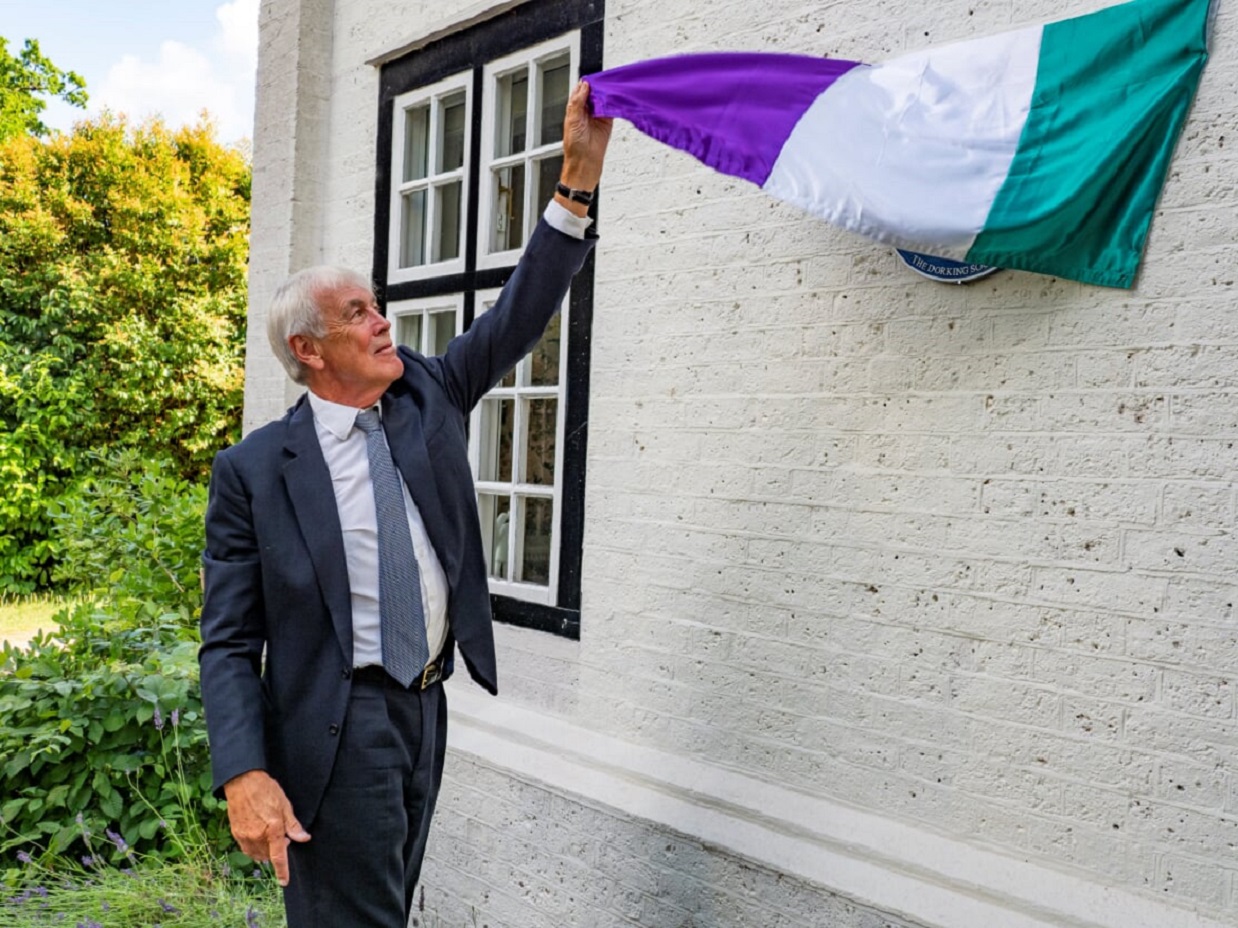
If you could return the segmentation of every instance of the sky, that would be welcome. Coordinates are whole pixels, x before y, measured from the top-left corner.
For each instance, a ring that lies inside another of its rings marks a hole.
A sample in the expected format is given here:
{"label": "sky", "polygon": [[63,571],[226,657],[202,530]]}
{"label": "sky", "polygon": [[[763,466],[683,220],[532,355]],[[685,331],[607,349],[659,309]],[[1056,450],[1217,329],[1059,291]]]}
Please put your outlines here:
{"label": "sky", "polygon": [[138,121],[157,113],[172,127],[195,122],[204,108],[214,117],[220,141],[231,143],[252,137],[259,0],[0,0],[0,35],[7,39],[9,54],[17,54],[27,38],[38,39],[41,51],[60,69],[75,71],[85,80],[89,101],[85,112],[56,100],[50,101],[41,118],[50,127],[67,131],[77,119],[109,109]]}

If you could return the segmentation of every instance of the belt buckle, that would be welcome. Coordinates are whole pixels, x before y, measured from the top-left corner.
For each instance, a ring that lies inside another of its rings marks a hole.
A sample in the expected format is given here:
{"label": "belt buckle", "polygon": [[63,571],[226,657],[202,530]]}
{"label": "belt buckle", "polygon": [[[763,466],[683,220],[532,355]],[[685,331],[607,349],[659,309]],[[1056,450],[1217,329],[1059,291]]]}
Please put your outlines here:
{"label": "belt buckle", "polygon": [[436,661],[426,665],[423,671],[419,688],[423,690],[441,679],[441,668],[439,662]]}

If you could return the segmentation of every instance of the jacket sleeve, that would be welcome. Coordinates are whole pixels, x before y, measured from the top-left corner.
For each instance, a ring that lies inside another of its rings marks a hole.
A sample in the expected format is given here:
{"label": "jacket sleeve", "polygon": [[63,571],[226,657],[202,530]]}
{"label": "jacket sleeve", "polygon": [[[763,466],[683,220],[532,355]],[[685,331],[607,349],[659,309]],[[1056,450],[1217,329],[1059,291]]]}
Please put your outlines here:
{"label": "jacket sleeve", "polygon": [[541,218],[516,267],[494,306],[476,317],[468,331],[451,342],[441,362],[445,388],[453,404],[466,413],[526,354],[534,347],[564,299],[573,278],[583,265],[596,239],[576,239],[553,228]]}
{"label": "jacket sleeve", "polygon": [[206,517],[206,549],[203,556],[204,602],[201,617],[202,646],[199,653],[202,694],[212,761],[213,789],[221,796],[223,783],[248,770],[266,768],[264,705],[261,678],[261,665],[266,636],[261,564],[253,527],[250,501],[234,466],[225,452],[216,456],[212,472]]}

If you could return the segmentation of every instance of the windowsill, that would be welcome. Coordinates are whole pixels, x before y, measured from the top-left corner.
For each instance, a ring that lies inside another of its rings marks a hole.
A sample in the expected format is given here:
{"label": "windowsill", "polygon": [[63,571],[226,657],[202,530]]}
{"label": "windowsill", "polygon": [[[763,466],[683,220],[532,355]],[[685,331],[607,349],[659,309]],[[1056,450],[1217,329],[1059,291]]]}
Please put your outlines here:
{"label": "windowsill", "polygon": [[[566,721],[575,701],[535,710],[488,694],[459,680],[448,683],[452,718],[449,730],[449,747],[507,775],[656,824],[813,883],[861,903],[931,925],[959,928],[1180,928],[1229,928],[1224,923],[1195,912],[1075,875],[973,846],[914,826],[688,758],[626,742]],[[562,668],[551,661],[544,670],[547,679],[574,663],[567,653],[573,643],[542,636],[540,644],[564,651]],[[570,674],[560,689],[575,690],[575,676]],[[506,673],[510,653],[502,654]]]}

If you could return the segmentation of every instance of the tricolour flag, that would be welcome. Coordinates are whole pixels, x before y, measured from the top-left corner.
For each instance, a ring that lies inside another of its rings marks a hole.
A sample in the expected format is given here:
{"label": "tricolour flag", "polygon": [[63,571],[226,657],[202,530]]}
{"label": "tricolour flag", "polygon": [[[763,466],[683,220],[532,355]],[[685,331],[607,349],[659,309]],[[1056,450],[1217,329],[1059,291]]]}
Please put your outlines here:
{"label": "tricolour flag", "polygon": [[706,53],[639,62],[588,76],[595,115],[622,117],[652,137],[691,154],[718,171],[750,180],[771,194],[835,224],[895,246],[971,263],[1016,268],[1109,286],[1132,286],[1153,212],[1206,58],[1210,0],[1135,0],[1077,18],[912,53],[879,65],[784,54]]}

